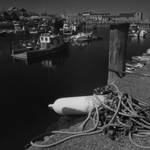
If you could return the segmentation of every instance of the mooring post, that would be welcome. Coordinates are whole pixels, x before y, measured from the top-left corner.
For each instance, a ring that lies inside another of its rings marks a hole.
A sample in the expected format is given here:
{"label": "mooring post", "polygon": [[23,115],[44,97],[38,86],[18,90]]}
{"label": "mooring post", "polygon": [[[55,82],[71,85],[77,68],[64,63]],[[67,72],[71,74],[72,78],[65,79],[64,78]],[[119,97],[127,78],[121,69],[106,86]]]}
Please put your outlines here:
{"label": "mooring post", "polygon": [[119,78],[123,77],[124,76],[125,66],[125,58],[127,42],[128,32],[129,28],[129,24],[127,23],[124,23],[120,24],[114,24],[110,25],[110,31],[109,48],[109,52],[108,75],[108,79],[107,83],[110,84],[110,83],[115,81]]}

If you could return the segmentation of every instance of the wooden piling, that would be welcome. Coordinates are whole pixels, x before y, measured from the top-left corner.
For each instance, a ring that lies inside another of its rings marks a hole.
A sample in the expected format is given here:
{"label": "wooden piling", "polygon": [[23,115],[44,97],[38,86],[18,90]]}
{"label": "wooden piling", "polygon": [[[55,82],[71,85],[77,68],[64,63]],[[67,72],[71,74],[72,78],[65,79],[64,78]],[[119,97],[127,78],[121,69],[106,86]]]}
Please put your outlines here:
{"label": "wooden piling", "polygon": [[129,25],[128,23],[125,23],[121,24],[116,24],[110,25],[110,31],[109,48],[109,58],[108,75],[108,84],[115,81],[119,78],[123,77],[124,76],[125,66],[125,58],[127,42],[128,33]]}

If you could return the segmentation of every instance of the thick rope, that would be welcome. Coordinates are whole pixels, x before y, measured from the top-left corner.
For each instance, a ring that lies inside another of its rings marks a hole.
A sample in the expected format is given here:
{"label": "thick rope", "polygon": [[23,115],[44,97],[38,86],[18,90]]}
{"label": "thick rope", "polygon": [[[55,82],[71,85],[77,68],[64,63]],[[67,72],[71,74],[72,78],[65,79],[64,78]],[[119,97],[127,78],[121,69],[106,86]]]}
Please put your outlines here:
{"label": "thick rope", "polygon": [[[93,110],[89,112],[87,118],[83,121],[79,127],[83,131],[72,132],[74,131],[53,131],[49,134],[67,134],[71,135],[53,143],[48,144],[44,144],[46,141],[38,143],[33,141],[37,140],[35,139],[33,140],[29,143],[33,146],[43,148],[47,148],[55,146],[73,138],[84,136],[92,135],[101,133],[105,131],[109,131],[110,128],[114,128],[113,129],[115,133],[116,128],[120,128],[122,129],[120,132],[128,133],[129,139],[133,144],[141,148],[149,148],[150,150],[150,146],[145,146],[137,144],[133,139],[133,136],[144,138],[142,137],[149,137],[150,135],[150,106],[147,104],[138,100],[134,99],[128,95],[127,94],[123,94],[119,89],[114,83],[111,83],[109,87],[108,85],[105,89],[102,89],[102,91],[94,93],[93,97],[100,101],[100,106],[95,106]],[[107,93],[108,97],[104,102],[99,99],[99,93],[103,94]],[[90,120],[92,121],[94,125],[90,129],[84,130],[85,127]],[[102,121],[101,119],[102,115],[104,119]],[[110,88],[114,87],[115,91]]]}

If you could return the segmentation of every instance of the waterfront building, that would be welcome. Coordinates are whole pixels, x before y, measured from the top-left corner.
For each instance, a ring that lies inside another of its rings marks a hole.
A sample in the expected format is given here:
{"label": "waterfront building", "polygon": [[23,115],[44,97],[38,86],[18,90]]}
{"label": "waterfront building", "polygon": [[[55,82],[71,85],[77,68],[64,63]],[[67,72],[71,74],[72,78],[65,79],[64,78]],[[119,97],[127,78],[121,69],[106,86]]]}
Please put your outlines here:
{"label": "waterfront building", "polygon": [[94,22],[101,23],[117,22],[139,22],[143,20],[143,13],[140,11],[135,11],[137,12],[127,13],[121,13],[117,15],[113,15],[109,13],[101,13],[85,12],[79,13],[79,15],[82,19],[83,20],[87,22],[88,23],[96,23]]}
{"label": "waterfront building", "polygon": [[109,13],[102,13],[88,12],[83,12],[78,14],[80,15],[78,16],[81,16],[83,20],[89,23],[102,22],[108,22],[110,19],[111,14]]}
{"label": "waterfront building", "polygon": [[120,13],[119,15],[115,15],[110,17],[113,21],[120,22],[139,22],[143,20],[143,13],[140,11],[135,11],[137,12],[129,13]]}

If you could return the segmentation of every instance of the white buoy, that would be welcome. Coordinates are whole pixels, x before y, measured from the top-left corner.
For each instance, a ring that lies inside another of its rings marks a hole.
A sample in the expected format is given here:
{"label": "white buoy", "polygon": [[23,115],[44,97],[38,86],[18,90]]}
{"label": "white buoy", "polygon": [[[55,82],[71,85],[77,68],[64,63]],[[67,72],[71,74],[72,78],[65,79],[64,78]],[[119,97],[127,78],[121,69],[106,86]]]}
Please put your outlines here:
{"label": "white buoy", "polygon": [[102,103],[105,99],[106,98],[102,95],[98,95],[98,96],[100,100],[97,99],[93,96],[86,96],[74,97],[60,98],[56,100],[53,104],[49,104],[48,107],[50,107],[52,109],[57,113],[63,115],[69,115],[82,114],[86,114],[92,110],[96,106],[97,106],[101,105],[101,101]]}

